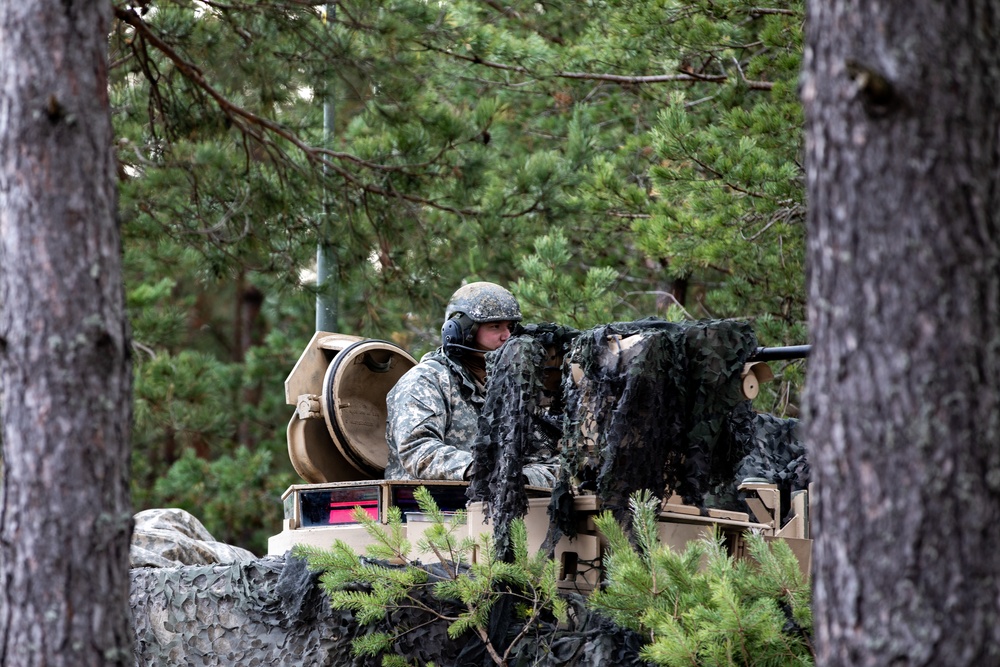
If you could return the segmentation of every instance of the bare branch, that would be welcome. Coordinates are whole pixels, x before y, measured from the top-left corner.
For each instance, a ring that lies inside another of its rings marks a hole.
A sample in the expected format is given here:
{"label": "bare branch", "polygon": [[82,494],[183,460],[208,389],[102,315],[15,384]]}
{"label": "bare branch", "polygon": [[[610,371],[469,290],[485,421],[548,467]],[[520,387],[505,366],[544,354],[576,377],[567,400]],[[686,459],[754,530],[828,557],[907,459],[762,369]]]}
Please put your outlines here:
{"label": "bare branch", "polygon": [[798,12],[788,9],[756,7],[749,9],[748,13],[752,16],[765,15],[771,14],[772,15],[783,15],[796,16]]}
{"label": "bare branch", "polygon": [[650,214],[636,213],[632,213],[612,211],[608,211],[608,215],[612,217],[630,219],[649,219],[652,217]]}
{"label": "bare branch", "polygon": [[[700,81],[721,83],[727,81],[729,77],[718,75],[701,75],[694,73],[666,74],[641,76],[635,75],[620,75],[604,73],[574,72],[561,71],[546,75],[546,78],[561,78],[583,80],[603,81],[627,84],[638,84],[672,82],[696,82]],[[424,48],[453,58],[496,69],[524,74],[538,75],[525,67],[485,60],[476,55],[468,56],[425,43],[420,43]]]}
{"label": "bare branch", "polygon": [[[731,78],[726,75],[704,75],[694,72],[654,75],[619,75],[607,73],[579,72],[559,71],[545,76],[549,78],[557,78],[611,82],[625,84],[644,84],[674,82],[700,82],[725,83]],[[485,60],[476,55],[468,56],[422,42],[424,48],[453,58],[496,69],[524,74],[534,74],[526,67]],[[773,82],[749,80],[741,75],[742,79],[749,88],[757,90],[772,90]]]}

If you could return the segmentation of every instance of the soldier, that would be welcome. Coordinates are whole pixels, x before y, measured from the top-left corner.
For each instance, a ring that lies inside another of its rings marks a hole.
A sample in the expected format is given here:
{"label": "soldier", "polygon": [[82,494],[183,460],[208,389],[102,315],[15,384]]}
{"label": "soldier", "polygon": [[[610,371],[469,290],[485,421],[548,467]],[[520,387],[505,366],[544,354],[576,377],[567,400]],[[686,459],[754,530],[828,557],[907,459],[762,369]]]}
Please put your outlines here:
{"label": "soldier", "polygon": [[512,327],[522,319],[518,302],[511,292],[495,283],[477,282],[462,287],[454,293],[447,307],[442,332],[442,346],[424,356],[419,364],[405,373],[387,396],[387,439],[389,446],[389,458],[385,473],[385,479],[467,480],[473,459],[472,449],[485,399],[486,367],[485,353],[499,348],[510,337]]}

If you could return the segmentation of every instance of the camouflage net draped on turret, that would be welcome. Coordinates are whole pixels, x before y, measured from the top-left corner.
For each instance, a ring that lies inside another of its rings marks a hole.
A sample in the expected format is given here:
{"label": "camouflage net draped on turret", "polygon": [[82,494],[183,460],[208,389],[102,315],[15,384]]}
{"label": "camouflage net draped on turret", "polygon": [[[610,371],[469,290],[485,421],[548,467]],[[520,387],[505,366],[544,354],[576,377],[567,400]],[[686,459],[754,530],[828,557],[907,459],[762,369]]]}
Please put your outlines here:
{"label": "camouflage net draped on turret", "polygon": [[[550,513],[562,531],[573,535],[570,498],[575,492],[593,493],[622,521],[628,521],[628,495],[644,487],[662,498],[676,492],[688,503],[703,508],[706,494],[731,482],[751,440],[752,417],[741,422],[728,419],[736,406],[747,402],[741,391],[741,371],[758,344],[750,325],[735,321],[670,322],[650,319],[604,325],[583,332],[551,326],[527,328],[493,356],[487,397],[474,450],[476,462],[469,498],[487,501],[485,511],[495,527],[495,535],[502,543],[509,520],[523,515],[528,504],[521,472],[529,452],[547,449],[556,427],[562,452],[560,481],[554,490]],[[561,391],[550,406],[542,406],[542,366],[553,350],[563,357]],[[733,427],[743,429],[742,436],[731,433]]]}
{"label": "camouflage net draped on turret", "polygon": [[[484,510],[495,526],[494,537],[501,554],[508,552],[510,519],[523,516],[527,509],[526,484],[553,487],[559,475],[558,443],[562,435],[561,406],[558,401],[559,360],[566,354],[577,331],[566,327],[542,324],[524,327],[489,359],[490,381],[476,439],[473,446],[474,464],[470,480],[469,499],[486,502]],[[549,382],[548,373],[556,373],[555,383]],[[547,392],[547,384],[557,391]]]}
{"label": "camouflage net draped on turret", "polygon": [[725,436],[728,416],[736,406],[747,401],[741,391],[741,371],[757,346],[757,338],[747,323],[727,320],[677,323],[649,320],[600,326],[577,338],[566,361],[569,369],[563,385],[566,412],[562,444],[564,476],[560,485],[596,493],[604,505],[621,521],[627,521],[628,496],[638,489],[648,489],[661,498],[677,493],[689,504],[703,508],[705,496],[713,487],[731,480],[745,452],[734,446],[736,439]]}
{"label": "camouflage net draped on turret", "polygon": [[[536,325],[525,327],[490,359],[490,382],[473,452],[475,460],[469,492],[470,499],[484,502],[484,514],[489,519],[502,554],[508,545],[510,521],[524,515],[529,504],[525,486],[531,461],[547,458],[556,442],[561,453],[559,481],[553,489],[548,512],[554,526],[546,543],[554,544],[562,534],[575,535],[573,495],[591,493],[624,524],[628,524],[627,498],[636,490],[648,489],[664,500],[676,492],[689,505],[750,512],[736,486],[747,477],[761,478],[777,485],[782,495],[782,507],[788,509],[790,492],[808,487],[810,472],[805,450],[798,437],[797,420],[756,413],[742,394],[742,369],[757,348],[757,338],[747,323],[720,320],[677,323],[647,319],[599,326],[583,332],[554,325]],[[545,374],[552,369],[554,359],[561,359],[561,383],[554,392]]]}

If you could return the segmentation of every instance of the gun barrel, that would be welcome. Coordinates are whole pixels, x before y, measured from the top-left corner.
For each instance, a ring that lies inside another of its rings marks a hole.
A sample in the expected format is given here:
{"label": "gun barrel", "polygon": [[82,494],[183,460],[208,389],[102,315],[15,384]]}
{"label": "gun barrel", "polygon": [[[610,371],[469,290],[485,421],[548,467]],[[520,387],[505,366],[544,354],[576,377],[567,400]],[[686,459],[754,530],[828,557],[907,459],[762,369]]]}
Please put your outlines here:
{"label": "gun barrel", "polygon": [[811,350],[811,345],[800,345],[777,347],[758,347],[748,361],[763,361],[782,360],[799,359],[808,357]]}

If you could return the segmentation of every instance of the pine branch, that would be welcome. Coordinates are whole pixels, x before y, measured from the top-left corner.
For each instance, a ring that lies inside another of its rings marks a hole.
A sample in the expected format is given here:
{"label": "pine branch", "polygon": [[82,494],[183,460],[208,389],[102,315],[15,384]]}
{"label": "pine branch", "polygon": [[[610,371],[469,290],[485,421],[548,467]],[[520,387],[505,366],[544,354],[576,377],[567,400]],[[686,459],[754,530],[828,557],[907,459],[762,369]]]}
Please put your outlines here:
{"label": "pine branch", "polygon": [[[644,75],[621,75],[608,73],[561,71],[545,74],[539,74],[524,66],[507,64],[483,59],[477,55],[466,55],[422,41],[420,45],[428,50],[460,60],[494,69],[528,75],[540,78],[598,81],[629,85],[635,85],[677,82],[701,82],[725,84],[732,78],[724,74],[703,74],[693,71],[674,74]],[[767,91],[773,89],[774,82],[749,80],[741,75],[741,80],[749,89]]]}
{"label": "pine branch", "polygon": [[301,151],[309,161],[325,167],[347,182],[363,191],[390,199],[400,199],[460,216],[478,216],[480,211],[472,209],[462,209],[446,205],[435,200],[364,182],[351,172],[328,158],[334,158],[352,162],[367,169],[384,173],[401,173],[410,174],[413,168],[426,165],[389,165],[373,163],[349,154],[311,146],[279,124],[258,115],[234,103],[212,86],[205,78],[200,69],[180,56],[171,46],[157,36],[136,11],[115,5],[114,12],[117,19],[131,26],[147,41],[166,56],[188,80],[209,96],[245,136],[251,137],[262,145],[286,155],[267,137],[267,133],[280,137]]}
{"label": "pine branch", "polygon": [[559,36],[549,34],[536,28],[521,14],[509,6],[503,6],[495,0],[480,0],[505,17],[511,17],[518,21],[522,26],[540,36],[547,41],[561,46],[565,46],[565,41]]}

